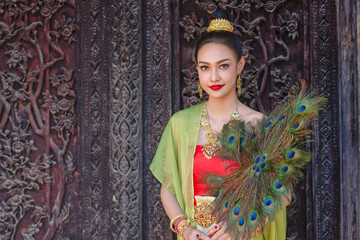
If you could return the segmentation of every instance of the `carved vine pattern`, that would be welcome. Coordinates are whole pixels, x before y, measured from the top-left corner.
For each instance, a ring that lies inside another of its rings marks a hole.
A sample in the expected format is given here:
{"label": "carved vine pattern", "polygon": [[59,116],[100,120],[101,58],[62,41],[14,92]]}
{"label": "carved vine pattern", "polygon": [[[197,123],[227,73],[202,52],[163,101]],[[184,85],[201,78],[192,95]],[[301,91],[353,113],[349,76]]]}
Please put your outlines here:
{"label": "carved vine pattern", "polygon": [[[243,83],[241,99],[252,107],[263,112],[270,110],[266,108],[261,97],[267,92],[266,90],[269,86],[268,78],[272,78],[276,86],[275,91],[267,94],[277,104],[285,101],[291,80],[290,73],[284,72],[284,77],[280,77],[281,69],[272,70],[276,64],[290,61],[290,51],[288,43],[297,39],[299,35],[298,28],[300,18],[298,13],[277,10],[287,2],[287,0],[227,0],[203,1],[195,0],[200,12],[205,12],[209,15],[207,20],[202,17],[198,17],[195,12],[190,15],[183,16],[181,25],[184,41],[193,44],[195,38],[199,37],[201,33],[205,31],[211,16],[216,10],[226,11],[234,27],[234,32],[238,34],[241,38],[243,43],[243,54],[246,60],[246,65],[242,75]],[[182,93],[184,107],[188,107],[201,101],[198,96],[198,90],[197,86],[198,80],[195,64],[190,64],[190,66],[182,71],[183,75],[184,87]],[[263,33],[266,28],[269,24],[264,16],[253,17],[253,12],[262,10],[268,16],[274,15],[277,19],[276,24],[270,26],[275,44],[279,49],[276,53],[272,54],[267,50],[267,43]],[[189,4],[192,1],[184,0],[183,5]],[[255,50],[262,53],[256,57],[254,53]]]}
{"label": "carved vine pattern", "polygon": [[[76,167],[73,155],[69,148],[75,133],[75,109],[74,74],[72,68],[67,63],[65,48],[74,42],[77,29],[74,17],[64,14],[60,14],[65,6],[75,8],[74,1],[70,0],[63,0],[45,1],[37,0],[30,3],[24,0],[6,0],[0,4],[0,50],[3,54],[2,59],[3,64],[0,68],[0,171],[0,239],[34,239],[38,236],[42,239],[52,239],[57,232],[63,232],[70,219],[71,206],[66,197],[66,188],[73,180]],[[37,19],[31,23],[30,19]]]}
{"label": "carved vine pattern", "polygon": [[111,15],[110,23],[112,30],[110,45],[111,64],[110,69],[110,146],[110,176],[112,196],[110,213],[111,221],[111,237],[115,239],[139,239],[142,235],[141,224],[142,226],[141,216],[139,213],[142,204],[141,193],[142,187],[140,167],[142,157],[141,144],[141,108],[140,106],[141,98],[141,14],[142,14],[140,1],[133,0],[129,1],[111,1],[110,9]]}

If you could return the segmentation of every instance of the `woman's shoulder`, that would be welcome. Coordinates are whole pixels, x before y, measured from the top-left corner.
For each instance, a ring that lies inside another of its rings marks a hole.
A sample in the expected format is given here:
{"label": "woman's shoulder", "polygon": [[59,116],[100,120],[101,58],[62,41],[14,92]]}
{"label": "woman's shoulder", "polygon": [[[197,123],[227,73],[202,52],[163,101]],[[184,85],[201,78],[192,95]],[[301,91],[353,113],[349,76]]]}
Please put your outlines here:
{"label": "woman's shoulder", "polygon": [[200,104],[195,105],[185,109],[180,110],[173,114],[170,120],[171,121],[182,121],[189,118],[190,117],[196,116],[196,115],[200,114],[203,108],[204,103],[200,103]]}
{"label": "woman's shoulder", "polygon": [[246,106],[246,110],[245,110],[243,115],[242,118],[244,121],[249,123],[254,124],[266,118],[266,115],[251,108]]}

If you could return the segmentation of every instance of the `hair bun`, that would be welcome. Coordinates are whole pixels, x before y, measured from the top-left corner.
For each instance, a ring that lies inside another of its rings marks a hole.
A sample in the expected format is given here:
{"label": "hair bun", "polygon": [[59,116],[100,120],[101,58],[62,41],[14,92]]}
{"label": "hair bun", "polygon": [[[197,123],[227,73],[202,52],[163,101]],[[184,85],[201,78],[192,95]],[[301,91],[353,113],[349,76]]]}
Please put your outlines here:
{"label": "hair bun", "polygon": [[229,18],[226,12],[220,9],[221,10],[218,10],[214,11],[211,15],[211,20],[216,19],[224,19],[229,20]]}

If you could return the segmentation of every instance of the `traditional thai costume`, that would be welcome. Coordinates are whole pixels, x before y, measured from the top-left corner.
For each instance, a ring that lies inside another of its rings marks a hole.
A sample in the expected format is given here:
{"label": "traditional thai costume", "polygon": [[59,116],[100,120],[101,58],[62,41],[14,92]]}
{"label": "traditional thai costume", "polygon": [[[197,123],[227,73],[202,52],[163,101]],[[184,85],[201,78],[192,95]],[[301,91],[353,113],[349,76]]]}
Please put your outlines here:
{"label": "traditional thai costume", "polygon": [[[202,155],[201,146],[196,146],[200,125],[200,121],[204,103],[180,111],[174,114],[169,121],[164,131],[154,158],[150,166],[150,169],[154,175],[160,182],[164,186],[175,195],[181,208],[188,218],[195,224],[194,217],[195,212],[194,207],[194,195],[204,195],[207,189],[200,180],[202,173],[209,171],[220,174],[226,174],[226,161],[217,158],[207,159]],[[268,223],[262,232],[252,238],[258,240],[266,239],[267,240],[280,240],[285,239],[286,233],[286,209],[284,205],[276,214],[274,221]],[[209,164],[205,166],[207,160]],[[195,158],[195,166],[194,163],[194,156]]]}

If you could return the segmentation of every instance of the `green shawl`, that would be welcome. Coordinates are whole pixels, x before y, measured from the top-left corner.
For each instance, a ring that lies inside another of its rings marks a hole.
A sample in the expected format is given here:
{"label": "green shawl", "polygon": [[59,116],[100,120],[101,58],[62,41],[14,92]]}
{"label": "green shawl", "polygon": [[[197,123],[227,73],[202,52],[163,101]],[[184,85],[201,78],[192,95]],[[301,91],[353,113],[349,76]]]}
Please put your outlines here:
{"label": "green shawl", "polygon": [[[201,113],[203,108],[204,103],[180,111],[174,114],[169,121],[164,131],[156,152],[155,156],[150,166],[150,169],[155,177],[170,191],[175,195],[181,208],[193,223],[194,212],[193,163],[200,124]],[[251,239],[255,240],[280,240],[285,239],[286,233],[286,207],[277,213],[274,221],[268,224],[263,233]]]}

